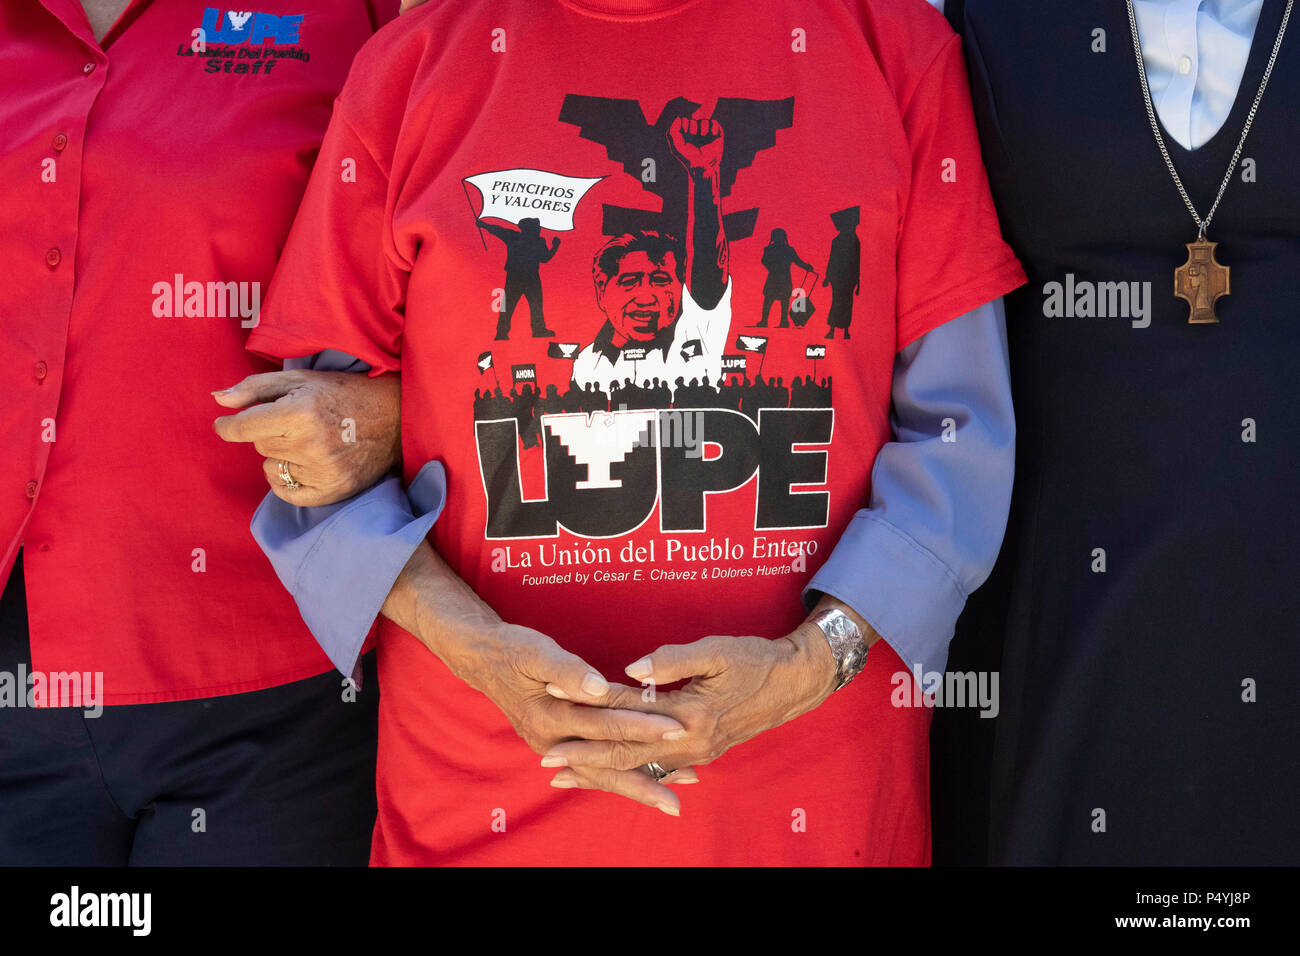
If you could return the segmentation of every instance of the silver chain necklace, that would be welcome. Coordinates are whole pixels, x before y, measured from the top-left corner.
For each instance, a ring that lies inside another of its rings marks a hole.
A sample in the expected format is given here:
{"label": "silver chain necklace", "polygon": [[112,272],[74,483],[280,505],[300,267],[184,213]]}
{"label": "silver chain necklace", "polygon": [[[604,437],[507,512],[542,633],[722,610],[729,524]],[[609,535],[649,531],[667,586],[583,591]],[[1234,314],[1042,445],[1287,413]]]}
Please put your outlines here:
{"label": "silver chain necklace", "polygon": [[1188,261],[1175,272],[1175,294],[1187,300],[1191,309],[1188,322],[1195,324],[1213,323],[1218,321],[1213,305],[1220,296],[1229,294],[1229,269],[1216,261],[1214,253],[1217,244],[1206,240],[1207,229],[1220,204],[1235,170],[1281,48],[1294,0],[1288,0],[1271,54],[1235,150],[1210,211],[1203,221],[1191,200],[1172,161],[1161,132],[1150,93],[1132,0],[1126,0],[1127,9],[1138,72],[1147,115],[1160,152],[1182,198],[1198,227],[1197,242],[1187,244]]}

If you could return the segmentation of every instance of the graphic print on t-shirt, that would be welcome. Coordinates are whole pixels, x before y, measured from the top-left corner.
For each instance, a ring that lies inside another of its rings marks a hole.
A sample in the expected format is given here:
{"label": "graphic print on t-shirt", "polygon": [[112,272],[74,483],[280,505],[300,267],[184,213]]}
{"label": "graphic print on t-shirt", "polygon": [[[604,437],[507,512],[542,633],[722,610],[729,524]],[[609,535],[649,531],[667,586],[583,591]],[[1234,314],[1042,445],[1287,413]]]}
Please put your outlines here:
{"label": "graphic print on t-shirt", "polygon": [[[474,428],[487,512],[485,538],[500,541],[557,537],[562,533],[604,539],[635,532],[657,512],[658,533],[707,532],[709,499],[754,484],[753,532],[827,528],[830,506],[826,469],[835,420],[829,375],[819,380],[815,371],[837,329],[848,339],[859,275],[858,206],[826,210],[837,232],[819,270],[797,253],[785,229],[775,227],[761,254],[763,315],[738,316],[731,261],[734,243],[753,237],[760,208],[731,208],[730,196],[738,174],[767,151],[779,152],[777,132],[793,128],[794,101],[722,98],[711,108],[676,96],[651,124],[636,101],[567,94],[558,121],[605,149],[613,168],[562,171],[543,161],[526,168],[471,171],[462,181],[487,256],[505,255],[503,284],[476,364],[493,383],[474,392]],[[599,201],[604,180],[629,175],[661,206],[658,210],[605,203],[600,208],[602,243],[557,261],[562,232],[573,230],[579,203]],[[581,341],[557,341],[545,310],[545,287],[578,282],[586,285],[591,314]],[[811,333],[818,339],[800,352],[808,364],[796,369],[765,368],[770,337]],[[809,327],[817,281],[831,293],[823,330]],[[511,361],[498,367],[493,343],[511,342]],[[516,362],[520,341],[533,341],[528,361]],[[772,303],[781,305],[780,325],[767,326]],[[540,469],[542,495],[525,492]],[[761,290],[739,290],[747,304]],[[797,284],[790,273],[794,265],[805,271]],[[541,386],[539,367],[552,382]],[[557,359],[569,368],[556,375]]]}

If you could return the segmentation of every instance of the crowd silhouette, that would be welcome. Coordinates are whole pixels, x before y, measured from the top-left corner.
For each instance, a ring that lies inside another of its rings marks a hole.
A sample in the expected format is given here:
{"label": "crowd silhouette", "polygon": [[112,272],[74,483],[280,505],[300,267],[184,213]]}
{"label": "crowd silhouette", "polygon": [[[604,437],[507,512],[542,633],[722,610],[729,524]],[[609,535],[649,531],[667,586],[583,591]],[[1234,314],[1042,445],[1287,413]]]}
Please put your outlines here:
{"label": "crowd silhouette", "polygon": [[751,382],[748,377],[733,374],[715,383],[679,377],[673,385],[655,378],[636,384],[630,379],[613,383],[608,392],[590,383],[584,388],[571,380],[563,393],[556,384],[549,384],[540,392],[528,382],[504,394],[500,386],[475,390],[474,417],[476,421],[516,418],[524,448],[540,444],[540,418],[545,414],[645,409],[724,408],[738,411],[756,421],[761,408],[785,408],[830,407],[832,380],[829,375],[816,382],[812,376],[795,378],[787,387],[782,377],[765,379],[760,374]]}

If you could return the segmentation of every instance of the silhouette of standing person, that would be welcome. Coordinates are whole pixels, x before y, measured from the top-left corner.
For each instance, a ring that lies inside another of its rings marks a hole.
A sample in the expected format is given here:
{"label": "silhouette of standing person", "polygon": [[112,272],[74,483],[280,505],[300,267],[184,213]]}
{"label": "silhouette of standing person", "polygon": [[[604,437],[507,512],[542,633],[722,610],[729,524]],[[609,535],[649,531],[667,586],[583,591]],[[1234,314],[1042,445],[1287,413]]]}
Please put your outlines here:
{"label": "silhouette of standing person", "polygon": [[779,302],[781,309],[780,328],[789,328],[789,309],[793,286],[790,269],[793,263],[810,272],[814,271],[812,266],[802,260],[788,242],[785,230],[778,228],[772,230],[769,242],[762,252],[761,262],[768,274],[763,287],[764,300],[761,319],[754,327],[767,327],[772,304]]}
{"label": "silhouette of standing person", "polygon": [[555,333],[546,326],[543,311],[543,296],[539,266],[553,258],[561,241],[554,236],[549,247],[540,233],[540,220],[531,217],[520,219],[518,230],[480,220],[478,224],[504,243],[507,251],[504,310],[499,315],[495,340],[508,340],[513,313],[521,298],[526,298],[529,305],[532,333],[533,337],[553,337]]}
{"label": "silhouette of standing person", "polygon": [[860,207],[851,207],[830,214],[838,233],[832,241],[827,269],[822,285],[832,287],[832,302],[827,314],[829,329],[824,338],[832,339],[837,328],[843,328],[845,340],[849,338],[849,328],[852,318],[853,299],[860,291],[860,241],[855,231],[860,219]]}
{"label": "silhouette of standing person", "polygon": [[775,389],[773,393],[773,407],[784,408],[790,407],[790,391],[784,386],[782,377],[777,377],[776,382]]}
{"label": "silhouette of standing person", "polygon": [[512,387],[512,396],[513,414],[517,421],[519,433],[522,439],[524,448],[530,448],[539,443],[539,419],[535,413],[540,394],[531,384],[525,384],[516,396]]}

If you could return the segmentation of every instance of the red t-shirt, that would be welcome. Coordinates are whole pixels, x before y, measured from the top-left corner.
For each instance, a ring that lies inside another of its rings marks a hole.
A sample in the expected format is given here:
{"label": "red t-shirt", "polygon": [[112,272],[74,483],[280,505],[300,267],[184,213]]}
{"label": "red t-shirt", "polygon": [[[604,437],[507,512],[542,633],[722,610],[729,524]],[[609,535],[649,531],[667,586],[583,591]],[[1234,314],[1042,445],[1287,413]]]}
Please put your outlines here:
{"label": "red t-shirt", "polygon": [[[976,142],[958,39],[922,0],[804,5],[748,0],[571,4],[446,0],[387,27],[358,56],[250,347],[279,357],[335,347],[402,374],[404,451],[408,478],[430,457],[445,463],[450,496],[431,540],[453,568],[506,619],[540,629],[617,681],[624,667],[662,643],[689,642],[709,634],[785,635],[804,618],[799,593],[855,512],[868,502],[872,461],[890,434],[890,385],[896,352],[931,329],[1020,285],[1024,275],[1000,236]],[[729,751],[684,792],[680,820],[601,792],[559,792],[492,702],[460,682],[411,635],[386,624],[380,640],[382,707],[376,863],[925,863],[928,859],[927,710],[890,707],[891,676],[906,669],[882,641],[859,679],[816,711]],[[713,124],[678,127],[697,111]],[[773,299],[768,327],[755,327]]]}
{"label": "red t-shirt", "polygon": [[[248,531],[249,517],[266,490],[254,448],[224,444],[211,430],[220,409],[208,393],[273,367],[242,348],[292,221],[336,97],[356,51],[397,9],[397,0],[263,0],[231,20],[224,7],[135,0],[100,45],[95,41],[79,0],[0,4],[0,179],[5,183],[0,225],[0,397],[0,581],[6,580],[22,546],[33,668],[46,674],[102,672],[103,704],[136,704],[249,691],[322,673],[330,667]],[[78,701],[36,697],[36,704]]]}

